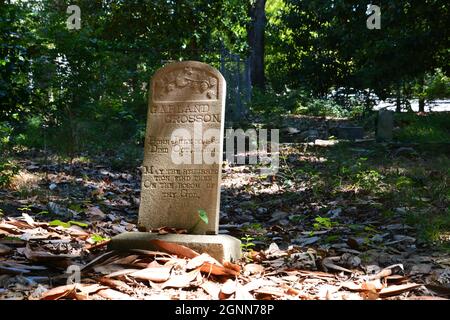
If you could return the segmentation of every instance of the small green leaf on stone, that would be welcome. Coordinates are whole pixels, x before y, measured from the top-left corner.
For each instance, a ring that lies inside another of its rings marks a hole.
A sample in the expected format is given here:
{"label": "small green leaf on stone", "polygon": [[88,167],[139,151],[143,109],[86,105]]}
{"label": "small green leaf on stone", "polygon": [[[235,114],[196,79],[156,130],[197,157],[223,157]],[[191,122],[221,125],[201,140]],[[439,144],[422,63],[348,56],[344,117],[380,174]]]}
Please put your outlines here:
{"label": "small green leaf on stone", "polygon": [[205,210],[201,209],[199,209],[198,212],[199,218],[206,224],[208,224],[209,223],[208,216]]}

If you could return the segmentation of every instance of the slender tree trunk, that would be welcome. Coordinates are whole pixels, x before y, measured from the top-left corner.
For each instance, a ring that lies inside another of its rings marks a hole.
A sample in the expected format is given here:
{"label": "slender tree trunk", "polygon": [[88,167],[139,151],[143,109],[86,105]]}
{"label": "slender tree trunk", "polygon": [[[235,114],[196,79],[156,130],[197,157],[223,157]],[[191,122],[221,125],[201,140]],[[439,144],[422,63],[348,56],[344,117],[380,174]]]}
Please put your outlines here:
{"label": "slender tree trunk", "polygon": [[425,112],[425,103],[424,90],[425,80],[424,82],[424,77],[421,77],[420,84],[421,88],[420,89],[421,93],[420,94],[418,104],[419,102],[419,112]]}
{"label": "slender tree trunk", "polygon": [[265,90],[264,60],[264,38],[266,22],[265,8],[266,0],[253,0],[249,8],[249,16],[251,20],[248,30],[248,43],[251,51],[250,54],[250,74],[252,85],[261,89],[261,90]]}
{"label": "slender tree trunk", "polygon": [[419,97],[419,112],[425,112],[425,100],[422,96],[420,99]]}
{"label": "slender tree trunk", "polygon": [[400,84],[397,85],[396,96],[396,112],[401,112],[401,93]]}

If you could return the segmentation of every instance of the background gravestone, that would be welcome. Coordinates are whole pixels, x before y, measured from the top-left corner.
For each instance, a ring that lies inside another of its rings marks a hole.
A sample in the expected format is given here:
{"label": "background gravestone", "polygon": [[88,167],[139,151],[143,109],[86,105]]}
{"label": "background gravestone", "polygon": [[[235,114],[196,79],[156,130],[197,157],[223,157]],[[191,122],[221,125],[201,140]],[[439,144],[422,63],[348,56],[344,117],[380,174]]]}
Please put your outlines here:
{"label": "background gravestone", "polygon": [[[223,147],[224,117],[226,84],[221,74],[211,66],[199,62],[187,61],[172,63],[158,70],[152,78],[145,143],[141,190],[141,198],[138,224],[140,229],[149,230],[166,226],[187,229],[190,234],[217,234],[220,202],[221,166]],[[208,219],[207,225],[199,216],[199,210],[206,212]],[[204,162],[207,156],[210,164]],[[174,162],[174,156],[180,159]],[[216,159],[213,164],[210,159]]]}
{"label": "background gravestone", "polygon": [[393,138],[394,115],[393,111],[385,110],[380,110],[378,114],[376,133],[376,140],[381,142],[384,141],[391,141]]}

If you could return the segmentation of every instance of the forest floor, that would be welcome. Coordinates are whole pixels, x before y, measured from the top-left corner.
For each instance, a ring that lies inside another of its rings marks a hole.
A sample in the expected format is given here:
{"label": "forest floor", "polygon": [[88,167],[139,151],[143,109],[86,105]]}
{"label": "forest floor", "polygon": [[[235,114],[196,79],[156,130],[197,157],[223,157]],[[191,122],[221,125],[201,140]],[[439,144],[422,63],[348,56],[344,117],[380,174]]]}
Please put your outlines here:
{"label": "forest floor", "polygon": [[[17,152],[16,160],[21,169],[8,188],[0,191],[0,299],[320,299],[441,299],[450,297],[450,214],[450,157],[449,150],[435,145],[419,145],[411,146],[380,144],[368,141],[358,143],[330,141],[326,143],[290,143],[281,145],[279,173],[275,176],[260,176],[258,166],[240,165],[225,165],[223,169],[220,221],[220,233],[232,235],[242,240],[243,258],[233,263],[219,261],[177,245],[161,242],[158,251],[135,250],[128,252],[107,251],[110,237],[128,231],[136,231],[140,186],[140,170],[114,170],[109,167],[107,154],[66,160],[36,151]],[[155,232],[183,232],[166,227]]]}

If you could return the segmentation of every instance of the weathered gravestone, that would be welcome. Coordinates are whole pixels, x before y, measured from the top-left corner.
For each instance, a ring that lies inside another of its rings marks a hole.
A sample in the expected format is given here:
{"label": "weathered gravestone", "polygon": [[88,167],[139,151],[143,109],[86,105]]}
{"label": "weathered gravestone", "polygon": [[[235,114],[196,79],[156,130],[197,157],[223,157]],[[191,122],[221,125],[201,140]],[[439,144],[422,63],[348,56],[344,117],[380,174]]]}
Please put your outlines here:
{"label": "weathered gravestone", "polygon": [[386,141],[385,142],[391,141],[393,137],[394,115],[393,111],[383,109],[379,111],[378,115],[376,133],[376,140],[380,142]]}
{"label": "weathered gravestone", "polygon": [[141,196],[138,225],[140,230],[149,231],[164,227],[169,227],[188,230],[189,235],[180,234],[163,236],[147,232],[120,235],[112,241],[112,248],[148,248],[149,240],[156,238],[180,243],[202,252],[207,252],[219,259],[237,259],[240,254],[240,241],[230,236],[217,235],[219,218],[221,174],[226,86],[223,76],[214,68],[206,64],[193,61],[172,63],[158,70],[152,78],[148,114],[141,188]]}
{"label": "weathered gravestone", "polygon": [[364,138],[364,130],[362,127],[356,126],[341,126],[336,128],[337,133],[337,137],[340,139],[355,140]]}
{"label": "weathered gravestone", "polygon": [[[171,64],[159,70],[154,76],[152,82],[152,92],[148,115],[139,218],[139,226],[146,230],[167,226],[186,229],[192,234],[218,234],[218,224],[221,175],[221,164],[223,148],[223,135],[225,100],[225,82],[220,73],[208,65],[197,62],[183,62]],[[199,216],[199,210],[206,212],[208,219],[207,225]]]}

